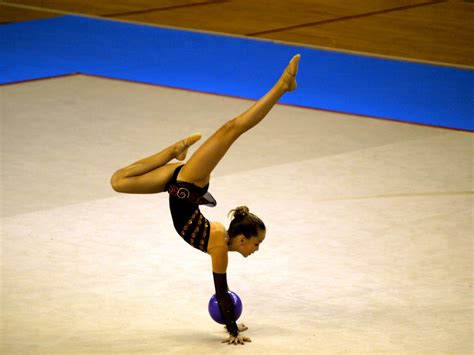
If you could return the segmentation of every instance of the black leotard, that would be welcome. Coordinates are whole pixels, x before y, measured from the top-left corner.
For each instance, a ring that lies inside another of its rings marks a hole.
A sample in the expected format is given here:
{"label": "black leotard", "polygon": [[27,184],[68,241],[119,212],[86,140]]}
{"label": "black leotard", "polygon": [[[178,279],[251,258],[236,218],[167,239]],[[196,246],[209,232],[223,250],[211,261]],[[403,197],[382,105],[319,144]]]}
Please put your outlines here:
{"label": "black leotard", "polygon": [[[179,166],[174,172],[173,176],[166,188],[169,193],[169,197],[170,209],[174,225],[176,230],[184,240],[194,247],[206,253],[210,234],[210,222],[200,213],[199,205],[206,205],[214,207],[216,205],[216,201],[208,191],[209,185],[201,188],[189,182],[177,181],[177,177],[180,171],[183,166]],[[227,292],[228,290],[226,274],[219,274],[213,273],[217,299],[229,333],[235,336],[238,336],[238,327],[235,320],[235,316],[231,299]]]}
{"label": "black leotard", "polygon": [[177,177],[180,171],[183,166],[179,166],[174,172],[172,179],[167,185],[167,190],[169,193],[169,201],[171,214],[174,226],[179,235],[188,243],[192,246],[206,253],[210,234],[210,224],[200,211],[199,206],[203,204],[210,206],[215,206],[216,202],[212,196],[208,191],[209,184],[204,187],[199,187],[189,182],[177,181]]}

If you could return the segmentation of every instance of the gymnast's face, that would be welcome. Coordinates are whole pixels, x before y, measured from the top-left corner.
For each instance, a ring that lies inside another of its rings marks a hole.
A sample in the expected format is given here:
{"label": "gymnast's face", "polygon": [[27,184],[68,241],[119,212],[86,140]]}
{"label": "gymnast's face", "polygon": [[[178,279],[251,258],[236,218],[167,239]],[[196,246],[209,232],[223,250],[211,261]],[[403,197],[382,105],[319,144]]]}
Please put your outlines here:
{"label": "gymnast's face", "polygon": [[242,238],[240,246],[239,251],[244,257],[247,257],[260,249],[258,248],[265,238],[265,231],[259,231],[259,235],[251,237],[250,239],[243,236],[239,237]]}

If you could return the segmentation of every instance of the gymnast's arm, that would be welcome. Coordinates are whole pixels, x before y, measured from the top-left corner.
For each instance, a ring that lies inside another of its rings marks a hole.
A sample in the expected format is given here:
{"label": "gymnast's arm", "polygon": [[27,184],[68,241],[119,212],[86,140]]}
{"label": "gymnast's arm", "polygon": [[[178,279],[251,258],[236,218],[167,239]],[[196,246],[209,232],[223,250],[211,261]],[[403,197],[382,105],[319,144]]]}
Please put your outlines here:
{"label": "gymnast's arm", "polygon": [[237,337],[239,333],[235,318],[233,306],[231,299],[228,293],[227,294],[228,288],[226,277],[226,272],[228,261],[227,248],[223,246],[221,247],[216,247],[209,251],[212,258],[213,274],[216,296],[220,308],[225,321],[226,327],[231,336]]}

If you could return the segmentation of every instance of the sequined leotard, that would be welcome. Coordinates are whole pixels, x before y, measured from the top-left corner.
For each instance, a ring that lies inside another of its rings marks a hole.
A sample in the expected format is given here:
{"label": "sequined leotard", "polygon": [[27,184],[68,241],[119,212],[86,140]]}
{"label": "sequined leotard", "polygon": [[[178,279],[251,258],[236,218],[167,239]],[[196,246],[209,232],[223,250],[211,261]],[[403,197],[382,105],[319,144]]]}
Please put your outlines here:
{"label": "sequined leotard", "polygon": [[209,184],[202,188],[188,182],[177,181],[177,177],[180,171],[183,166],[179,166],[174,172],[173,177],[166,187],[169,194],[169,201],[171,214],[174,226],[179,235],[190,245],[204,252],[207,252],[210,232],[210,223],[203,215],[200,210],[199,205],[215,206],[216,202],[212,196],[208,191]]}

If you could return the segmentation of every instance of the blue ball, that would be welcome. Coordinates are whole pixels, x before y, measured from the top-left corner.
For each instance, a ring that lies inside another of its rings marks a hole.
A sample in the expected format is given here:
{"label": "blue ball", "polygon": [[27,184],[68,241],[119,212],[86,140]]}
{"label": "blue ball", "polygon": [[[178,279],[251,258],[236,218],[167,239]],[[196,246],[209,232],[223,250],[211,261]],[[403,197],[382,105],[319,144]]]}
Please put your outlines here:
{"label": "blue ball", "polygon": [[[225,324],[224,317],[223,317],[219,307],[216,295],[214,294],[210,299],[208,307],[209,313],[212,319],[218,323]],[[226,292],[229,294],[234,308],[235,320],[237,320],[241,316],[243,308],[242,301],[236,293],[232,291]]]}

